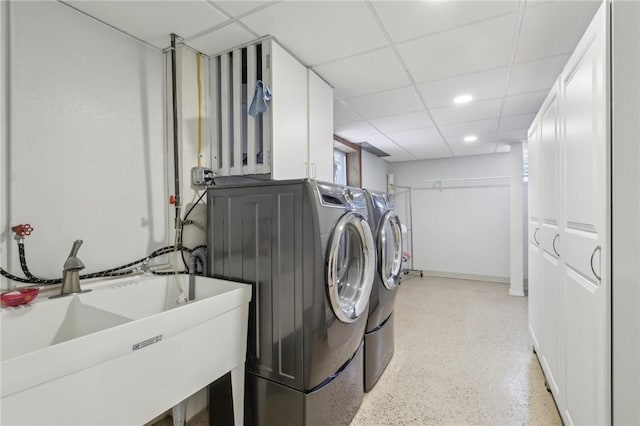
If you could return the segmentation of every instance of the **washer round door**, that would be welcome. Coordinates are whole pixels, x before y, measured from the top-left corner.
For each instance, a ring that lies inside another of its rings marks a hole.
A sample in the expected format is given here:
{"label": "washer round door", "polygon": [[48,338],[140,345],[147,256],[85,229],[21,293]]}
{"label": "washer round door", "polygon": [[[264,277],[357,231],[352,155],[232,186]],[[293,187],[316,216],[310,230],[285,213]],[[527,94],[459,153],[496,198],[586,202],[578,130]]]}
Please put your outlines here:
{"label": "washer round door", "polygon": [[329,299],[336,317],[342,322],[349,323],[356,321],[367,309],[375,272],[375,245],[371,231],[366,219],[357,213],[349,212],[342,216],[338,221],[334,229],[328,248],[327,281]]}
{"label": "washer round door", "polygon": [[378,270],[382,281],[385,287],[390,290],[396,288],[400,281],[402,262],[402,232],[399,217],[395,211],[387,211],[379,223],[378,233],[377,237],[378,241],[377,247],[378,251]]}

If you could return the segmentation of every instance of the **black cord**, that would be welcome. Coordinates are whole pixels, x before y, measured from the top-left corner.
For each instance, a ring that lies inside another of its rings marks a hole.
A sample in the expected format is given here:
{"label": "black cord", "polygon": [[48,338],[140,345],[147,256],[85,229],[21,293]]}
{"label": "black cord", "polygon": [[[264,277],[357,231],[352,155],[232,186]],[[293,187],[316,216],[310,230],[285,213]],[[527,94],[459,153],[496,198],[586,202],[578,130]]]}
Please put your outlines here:
{"label": "black cord", "polygon": [[[207,193],[206,188],[196,201],[189,209],[185,215],[182,221],[182,227],[184,226],[184,222],[186,222],[189,216],[197,205],[199,204]],[[181,252],[181,256],[185,269],[189,270],[189,267],[183,252]],[[180,234],[178,240],[178,244],[182,246],[183,240],[183,229],[181,229]],[[215,186],[215,178],[213,181]]]}

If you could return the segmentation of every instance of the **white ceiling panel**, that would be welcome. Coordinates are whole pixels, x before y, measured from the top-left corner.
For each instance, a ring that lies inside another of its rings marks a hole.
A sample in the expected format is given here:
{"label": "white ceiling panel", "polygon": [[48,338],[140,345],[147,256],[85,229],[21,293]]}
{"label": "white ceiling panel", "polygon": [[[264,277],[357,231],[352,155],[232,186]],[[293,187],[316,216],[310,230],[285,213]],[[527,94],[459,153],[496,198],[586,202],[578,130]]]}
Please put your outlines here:
{"label": "white ceiling panel", "polygon": [[518,64],[513,67],[508,93],[510,95],[520,94],[530,92],[545,90],[549,90],[560,74],[570,55],[561,55],[553,57],[535,61]]}
{"label": "white ceiling panel", "polygon": [[512,43],[512,39],[517,17],[513,14],[504,17],[496,18],[453,30],[440,33],[397,45],[399,52],[416,82],[422,82],[454,76],[509,65]]}
{"label": "white ceiling panel", "polygon": [[367,7],[362,1],[291,1],[278,3],[240,20],[261,35],[273,35],[307,65],[318,64],[381,47],[387,45],[387,41]]}
{"label": "white ceiling panel", "polygon": [[556,1],[543,4],[538,7],[529,8],[525,12],[516,55],[516,62],[522,62],[572,52],[594,15],[601,1]]}
{"label": "white ceiling panel", "polygon": [[505,117],[502,118],[501,125],[501,130],[504,131],[524,129],[528,129],[530,126],[536,114],[523,114],[525,115],[520,115]]}
{"label": "white ceiling panel", "polygon": [[401,132],[396,132],[388,134],[389,138],[412,154],[419,158],[438,158],[451,156],[451,153],[435,128],[427,128],[423,129],[406,130]]}
{"label": "white ceiling panel", "polygon": [[416,93],[414,87],[410,87],[400,88],[374,94],[357,97],[344,100],[344,102],[363,118],[366,119],[382,117],[391,115],[418,111],[424,109],[419,97]]}
{"label": "white ceiling panel", "polygon": [[223,22],[228,18],[204,0],[193,1],[86,1],[69,1],[68,4],[117,28],[140,39],[144,40],[157,47],[164,48],[170,45],[170,34],[174,33],[182,37],[187,38]]}
{"label": "white ceiling panel", "polygon": [[411,154],[401,150],[387,157],[383,157],[384,160],[392,163],[401,162],[413,161],[417,160],[417,158]]}
{"label": "white ceiling panel", "polygon": [[454,98],[462,94],[469,94],[473,96],[474,100],[483,100],[499,98],[505,95],[508,67],[506,67],[474,73],[452,78],[438,80],[430,82],[419,84],[418,87],[428,108],[434,108],[452,106]]}
{"label": "white ceiling panel", "polygon": [[456,156],[466,156],[475,155],[494,154],[496,147],[496,142],[488,143],[484,143],[479,141],[472,143],[467,143],[463,142],[459,143],[451,144],[451,148]]}
{"label": "white ceiling panel", "polygon": [[500,141],[511,142],[527,141],[527,128],[522,129],[506,130],[500,133]]}
{"label": "white ceiling panel", "polygon": [[338,125],[334,127],[334,133],[354,143],[369,142],[376,146],[376,144],[371,142],[373,140],[387,140],[387,138],[365,121],[360,121],[356,122]]}
{"label": "white ceiling panel", "polygon": [[458,27],[463,25],[504,14],[516,12],[519,2],[513,1],[423,1],[376,1],[372,3],[394,42],[399,42],[433,33]]}
{"label": "white ceiling panel", "polygon": [[411,113],[396,115],[370,120],[369,121],[374,127],[386,134],[406,130],[418,129],[430,127],[433,127],[433,123],[425,110]]}
{"label": "white ceiling panel", "polygon": [[463,143],[463,137],[470,135],[476,135],[478,138],[478,142],[491,143],[495,142],[497,139],[498,119],[492,119],[490,120],[485,120],[441,127],[440,129],[443,135],[449,143]]}
{"label": "white ceiling panel", "polygon": [[539,109],[547,95],[548,90],[543,90],[535,92],[511,96],[506,96],[503,112],[505,116],[517,115],[531,113],[536,113]]}
{"label": "white ceiling panel", "polygon": [[333,111],[334,122],[334,126],[341,124],[353,122],[362,120],[362,118],[358,116],[346,107],[342,101],[335,101]]}
{"label": "white ceiling panel", "polygon": [[390,48],[376,51],[352,57],[320,66],[314,67],[314,70],[334,87],[334,97],[337,99],[353,97],[401,87],[409,85],[409,81],[400,63]]}
{"label": "white ceiling panel", "polygon": [[213,2],[226,12],[229,16],[237,17],[253,10],[260,8],[268,7],[278,2],[269,0],[258,1],[254,1],[236,0],[234,1],[215,1]]}
{"label": "white ceiling panel", "polygon": [[246,43],[255,39],[254,35],[247,31],[242,27],[236,23],[232,23],[217,30],[194,39],[188,40],[186,44],[210,56],[239,45]]}
{"label": "white ceiling panel", "polygon": [[492,100],[480,101],[443,108],[431,109],[431,115],[436,125],[441,126],[472,121],[492,119],[498,117],[500,113],[501,99],[494,99]]}

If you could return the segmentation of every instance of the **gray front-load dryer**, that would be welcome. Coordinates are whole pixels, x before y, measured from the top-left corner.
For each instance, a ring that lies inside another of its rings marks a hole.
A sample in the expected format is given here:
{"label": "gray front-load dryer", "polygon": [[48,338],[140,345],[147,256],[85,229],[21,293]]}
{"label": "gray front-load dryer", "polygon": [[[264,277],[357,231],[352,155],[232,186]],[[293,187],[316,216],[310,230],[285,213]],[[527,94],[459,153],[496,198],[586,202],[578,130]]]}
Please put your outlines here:
{"label": "gray front-load dryer", "polygon": [[394,319],[393,315],[395,299],[401,275],[402,257],[402,236],[400,220],[396,212],[392,194],[366,190],[366,196],[369,209],[369,220],[376,241],[377,261],[377,268],[370,297],[369,314],[366,329],[364,345],[364,386],[365,392],[370,391],[378,381],[392,357],[394,352]]}
{"label": "gray front-load dryer", "polygon": [[368,221],[368,211],[363,190],[308,180],[272,181],[208,189],[209,252],[212,275],[253,283],[253,296],[250,307],[246,370],[246,423],[261,425],[348,425],[362,402],[363,340],[368,312],[368,301],[375,271],[375,245]]}

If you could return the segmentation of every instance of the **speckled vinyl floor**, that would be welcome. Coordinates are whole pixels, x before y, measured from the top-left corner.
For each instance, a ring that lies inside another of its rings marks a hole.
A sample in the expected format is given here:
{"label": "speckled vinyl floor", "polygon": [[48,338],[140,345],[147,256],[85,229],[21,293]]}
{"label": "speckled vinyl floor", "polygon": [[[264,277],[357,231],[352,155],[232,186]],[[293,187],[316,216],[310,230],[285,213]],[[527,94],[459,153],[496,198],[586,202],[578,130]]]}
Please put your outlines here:
{"label": "speckled vinyl floor", "polygon": [[[363,403],[350,426],[421,425],[561,425],[562,423],[550,393],[546,391],[540,367],[533,353],[527,330],[527,298],[510,296],[506,284],[429,277],[408,279],[399,287],[395,311],[395,353],[384,374],[371,392],[365,395]],[[209,423],[206,410],[188,422],[190,426],[203,426]],[[165,418],[156,425],[171,426],[170,418]]]}
{"label": "speckled vinyl floor", "polygon": [[395,310],[395,354],[376,386],[365,398],[350,426],[417,425],[521,425],[530,424],[547,425],[562,424],[551,395],[545,390],[544,379],[539,364],[533,353],[527,330],[527,298],[508,296],[508,285],[493,283],[429,277],[409,279],[400,287]]}

